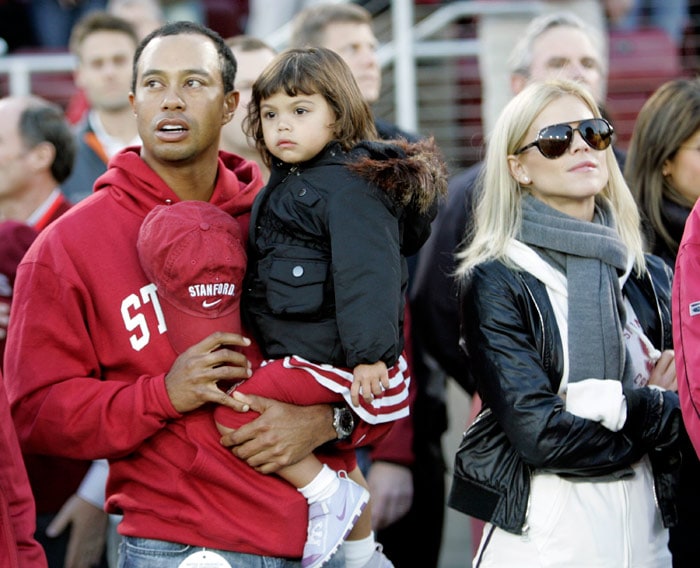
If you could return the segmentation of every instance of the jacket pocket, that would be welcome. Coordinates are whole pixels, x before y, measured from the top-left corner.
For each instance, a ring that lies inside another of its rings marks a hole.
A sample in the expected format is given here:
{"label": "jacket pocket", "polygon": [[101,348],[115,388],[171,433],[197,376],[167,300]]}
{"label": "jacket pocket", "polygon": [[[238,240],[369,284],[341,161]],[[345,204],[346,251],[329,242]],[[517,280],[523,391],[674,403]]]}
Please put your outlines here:
{"label": "jacket pocket", "polygon": [[273,313],[280,315],[311,314],[318,312],[322,308],[324,297],[324,287],[329,269],[328,262],[322,260],[290,258],[273,258],[270,270],[270,277],[267,289],[267,301]]}

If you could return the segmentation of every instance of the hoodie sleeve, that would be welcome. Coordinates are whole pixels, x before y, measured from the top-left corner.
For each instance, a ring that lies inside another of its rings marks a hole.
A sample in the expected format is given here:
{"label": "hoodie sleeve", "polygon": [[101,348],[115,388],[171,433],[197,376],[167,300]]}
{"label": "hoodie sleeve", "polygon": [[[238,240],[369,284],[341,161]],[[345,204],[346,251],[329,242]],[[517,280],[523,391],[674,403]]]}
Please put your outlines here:
{"label": "hoodie sleeve", "polygon": [[[24,451],[80,459],[114,458],[129,453],[179,415],[170,402],[165,385],[164,374],[134,376],[132,381],[105,379],[86,320],[84,303],[92,300],[83,291],[40,261],[56,251],[38,251],[39,258],[20,265],[15,290],[5,364],[6,386],[19,439]],[[118,358],[116,350],[111,356]]]}
{"label": "hoodie sleeve", "polygon": [[673,340],[676,363],[678,390],[683,418],[687,431],[697,454],[700,455],[700,239],[697,234],[700,229],[700,212],[695,207],[687,219],[684,235],[677,256],[673,284],[672,305]]}

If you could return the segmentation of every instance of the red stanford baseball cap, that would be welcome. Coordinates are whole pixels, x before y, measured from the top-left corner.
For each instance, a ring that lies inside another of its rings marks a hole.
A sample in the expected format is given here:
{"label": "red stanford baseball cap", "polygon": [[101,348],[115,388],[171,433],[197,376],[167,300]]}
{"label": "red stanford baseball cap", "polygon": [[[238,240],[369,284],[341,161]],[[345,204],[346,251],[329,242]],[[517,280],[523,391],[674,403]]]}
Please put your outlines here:
{"label": "red stanford baseball cap", "polygon": [[240,301],[247,258],[238,222],[231,216],[212,204],[201,201],[183,201],[170,205],[158,205],[144,218],[137,241],[137,249],[141,265],[146,275],[156,286],[170,342],[176,352],[181,353],[215,331],[241,332]]}

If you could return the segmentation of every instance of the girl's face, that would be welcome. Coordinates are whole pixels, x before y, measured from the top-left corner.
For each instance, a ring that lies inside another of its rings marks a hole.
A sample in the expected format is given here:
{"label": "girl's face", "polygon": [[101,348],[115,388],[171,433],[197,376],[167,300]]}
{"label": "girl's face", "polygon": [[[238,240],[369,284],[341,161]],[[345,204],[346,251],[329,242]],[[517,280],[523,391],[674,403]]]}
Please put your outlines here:
{"label": "girl's face", "polygon": [[693,203],[700,197],[700,130],[698,130],[680,146],[673,159],[667,160],[663,165],[662,172],[672,186],[683,196]]}
{"label": "girl's face", "polygon": [[287,163],[297,163],[306,161],[316,156],[329,142],[335,138],[334,127],[336,120],[335,114],[324,97],[319,94],[290,96],[281,91],[261,101],[260,112],[263,136],[266,147],[273,156]]}
{"label": "girl's face", "polygon": [[[521,186],[528,189],[534,196],[552,207],[566,214],[589,222],[593,217],[595,196],[604,188],[608,180],[608,172],[605,152],[592,149],[582,138],[580,132],[574,131],[570,145],[561,156],[551,159],[544,157],[536,147],[532,147],[517,155],[512,155],[508,157],[511,174]],[[572,95],[566,95],[552,102],[536,117],[529,129],[523,145],[528,144],[536,140],[539,131],[547,126],[564,123],[576,128],[580,121],[593,118],[593,113],[583,101]]]}

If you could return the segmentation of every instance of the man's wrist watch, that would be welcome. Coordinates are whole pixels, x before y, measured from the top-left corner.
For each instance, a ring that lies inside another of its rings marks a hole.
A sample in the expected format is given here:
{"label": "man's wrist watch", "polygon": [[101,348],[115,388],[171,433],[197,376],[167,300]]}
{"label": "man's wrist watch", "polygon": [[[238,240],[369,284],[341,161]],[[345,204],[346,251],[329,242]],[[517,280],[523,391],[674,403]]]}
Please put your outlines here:
{"label": "man's wrist watch", "polygon": [[337,406],[333,408],[333,426],[336,432],[338,440],[344,440],[350,437],[354,429],[355,425],[354,417],[352,411],[345,406]]}

